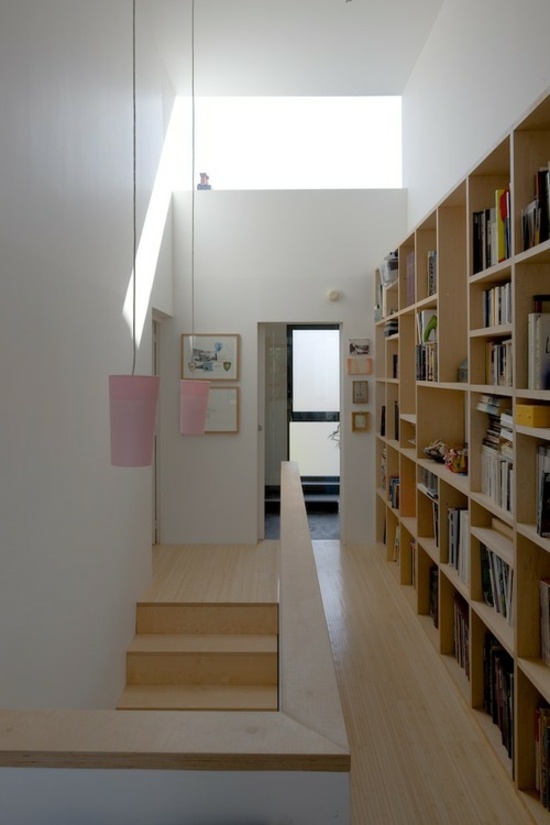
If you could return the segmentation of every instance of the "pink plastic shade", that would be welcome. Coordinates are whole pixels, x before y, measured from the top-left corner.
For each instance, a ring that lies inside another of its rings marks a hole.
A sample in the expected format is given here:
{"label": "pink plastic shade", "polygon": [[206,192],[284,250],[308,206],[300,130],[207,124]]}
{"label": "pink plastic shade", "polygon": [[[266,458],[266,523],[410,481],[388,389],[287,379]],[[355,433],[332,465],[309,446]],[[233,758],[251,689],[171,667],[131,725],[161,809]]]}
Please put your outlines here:
{"label": "pink plastic shade", "polygon": [[158,376],[113,375],[109,377],[111,438],[111,462],[114,466],[129,467],[151,466],[152,461],[155,425],[160,380]]}
{"label": "pink plastic shade", "polygon": [[200,435],[204,434],[207,413],[210,382],[204,381],[182,380],[180,383],[180,430],[181,434],[190,435]]}

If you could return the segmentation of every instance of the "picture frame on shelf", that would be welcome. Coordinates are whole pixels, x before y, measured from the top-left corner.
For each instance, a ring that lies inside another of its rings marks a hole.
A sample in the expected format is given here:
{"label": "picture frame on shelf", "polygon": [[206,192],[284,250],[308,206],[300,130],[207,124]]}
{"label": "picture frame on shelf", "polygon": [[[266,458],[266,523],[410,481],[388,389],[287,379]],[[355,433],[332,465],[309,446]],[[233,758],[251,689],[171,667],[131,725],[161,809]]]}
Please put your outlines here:
{"label": "picture frame on shelf", "polygon": [[238,381],[240,368],[240,336],[236,334],[190,334],[184,333],[181,338],[182,344],[182,368],[181,375],[183,379],[213,381]]}

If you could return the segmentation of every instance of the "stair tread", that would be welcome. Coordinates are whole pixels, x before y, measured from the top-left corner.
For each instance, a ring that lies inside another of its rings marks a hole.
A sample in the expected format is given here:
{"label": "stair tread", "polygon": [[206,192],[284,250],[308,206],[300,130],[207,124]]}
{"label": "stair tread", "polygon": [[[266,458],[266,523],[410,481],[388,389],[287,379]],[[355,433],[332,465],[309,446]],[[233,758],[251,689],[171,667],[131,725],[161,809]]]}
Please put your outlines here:
{"label": "stair tread", "polygon": [[137,603],[136,622],[137,632],[147,634],[184,634],[188,635],[201,634],[222,634],[236,635],[240,634],[267,635],[276,634],[278,629],[278,603],[216,603],[146,602],[142,601]]}
{"label": "stair tread", "polygon": [[270,654],[277,653],[277,635],[202,634],[137,634],[132,641],[128,649],[128,653],[195,653],[199,652],[204,654],[213,653],[247,653]]}
{"label": "stair tread", "polygon": [[278,706],[277,687],[273,686],[253,685],[226,686],[202,685],[143,685],[127,686],[122,693],[117,706],[117,710],[263,710],[276,711]]}

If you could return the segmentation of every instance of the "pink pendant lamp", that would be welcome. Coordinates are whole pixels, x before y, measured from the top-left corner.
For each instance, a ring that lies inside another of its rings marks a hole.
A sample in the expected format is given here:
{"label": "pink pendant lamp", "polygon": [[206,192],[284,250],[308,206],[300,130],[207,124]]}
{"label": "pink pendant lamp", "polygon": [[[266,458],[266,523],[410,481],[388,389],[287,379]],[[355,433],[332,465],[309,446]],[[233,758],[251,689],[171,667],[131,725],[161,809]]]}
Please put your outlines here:
{"label": "pink pendant lamp", "polygon": [[[180,433],[186,435],[200,435],[204,434],[207,416],[210,381],[185,379],[180,381]],[[191,315],[192,321],[191,328],[191,347],[193,347],[194,321],[195,263],[195,0],[192,0],[191,7],[191,92],[192,114],[192,132],[191,213]]]}
{"label": "pink pendant lamp", "polygon": [[133,0],[133,187],[133,302],[132,318],[133,363],[131,375],[109,375],[111,448],[111,464],[120,467],[140,467],[152,465],[154,437],[159,388],[159,377],[150,375],[135,375],[136,351],[136,282],[137,278],[136,267],[137,240],[136,217],[136,85],[135,58],[136,27],[136,0]]}
{"label": "pink pendant lamp", "polygon": [[158,376],[142,375],[109,375],[111,442],[111,462],[114,466],[125,467],[136,467],[151,466],[152,462],[155,426],[160,380]]}

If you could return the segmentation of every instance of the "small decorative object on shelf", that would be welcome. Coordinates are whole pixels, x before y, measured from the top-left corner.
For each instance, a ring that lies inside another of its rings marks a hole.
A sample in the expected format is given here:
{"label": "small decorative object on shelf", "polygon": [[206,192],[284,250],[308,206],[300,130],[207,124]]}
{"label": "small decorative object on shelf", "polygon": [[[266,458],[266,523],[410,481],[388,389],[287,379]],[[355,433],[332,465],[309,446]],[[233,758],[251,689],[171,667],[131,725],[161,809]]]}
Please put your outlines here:
{"label": "small decorative object on shelf", "polygon": [[209,177],[206,173],[202,172],[200,175],[200,182],[197,186],[197,190],[211,190],[212,188],[209,182]]}
{"label": "small decorative object on shelf", "polygon": [[390,252],[384,259],[380,267],[380,274],[383,286],[389,286],[395,283],[398,278],[398,251]]}
{"label": "small decorative object on shelf", "polygon": [[439,463],[445,463],[446,456],[450,448],[443,442],[439,440],[435,440],[422,450],[430,458]]}
{"label": "small decorative object on shelf", "polygon": [[466,447],[462,449],[450,449],[445,456],[445,463],[448,468],[452,472],[464,475],[467,475],[468,467],[468,452]]}

